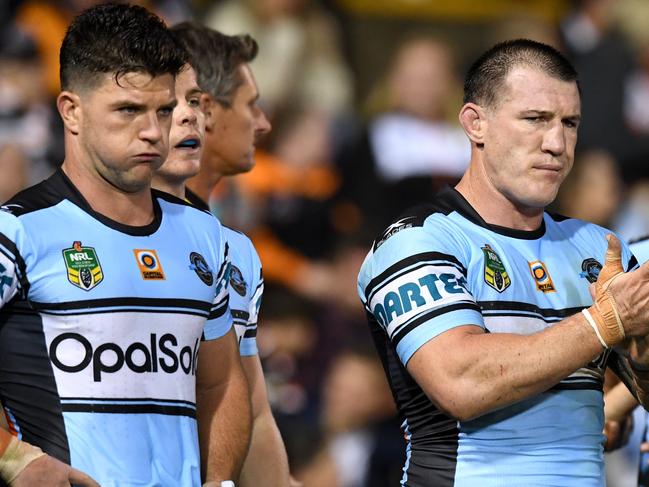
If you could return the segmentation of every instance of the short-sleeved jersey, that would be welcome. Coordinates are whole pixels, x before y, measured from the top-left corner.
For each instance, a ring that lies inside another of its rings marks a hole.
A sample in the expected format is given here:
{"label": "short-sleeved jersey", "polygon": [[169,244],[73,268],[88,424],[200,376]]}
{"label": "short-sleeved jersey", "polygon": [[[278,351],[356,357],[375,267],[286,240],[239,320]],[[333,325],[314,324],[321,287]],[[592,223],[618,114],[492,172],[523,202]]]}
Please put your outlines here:
{"label": "short-sleeved jersey", "polygon": [[634,255],[637,259],[639,263],[643,263],[649,261],[649,236],[647,236],[630,242],[629,246]]}
{"label": "short-sleeved jersey", "polygon": [[228,290],[230,307],[239,344],[240,356],[253,356],[258,354],[256,341],[257,329],[257,323],[263,290],[263,282],[261,262],[255,249],[249,238],[242,233],[225,226],[223,230],[224,236],[229,245],[231,266]]}
{"label": "short-sleeved jersey", "polygon": [[[490,333],[506,332],[528,335],[544,329],[592,304],[588,285],[597,279],[607,246],[605,229],[582,221],[544,214],[542,226],[534,231],[519,231],[487,224],[458,192],[449,188],[441,192],[432,204],[417,209],[392,224],[374,244],[360,271],[358,290],[403,423],[407,444],[407,458],[402,485],[414,487],[433,486],[603,486],[604,480],[602,440],[603,418],[602,384],[607,353],[541,394],[468,421],[458,421],[439,410],[405,369],[409,359],[423,344],[450,329],[464,325],[480,326]],[[625,246],[623,257],[630,267],[636,264]]]}
{"label": "short-sleeved jersey", "polygon": [[211,215],[165,193],[153,192],[155,220],[146,227],[124,226],[95,212],[61,170],[46,181],[17,195],[0,210],[0,345],[0,397],[12,428],[21,438],[94,477],[103,486],[200,486],[200,460],[197,432],[195,393],[198,351],[201,341],[220,338],[232,328],[226,285],[228,271],[227,248],[219,222]]}
{"label": "short-sleeved jersey", "polygon": [[[223,226],[224,237],[229,245],[229,254],[231,265],[231,269],[228,289],[230,308],[239,345],[240,356],[254,356],[258,354],[256,339],[257,331],[257,324],[264,284],[261,262],[252,242],[246,235],[236,230]],[[186,197],[188,201],[199,208],[209,211],[209,206],[197,195],[190,190],[186,188]]]}

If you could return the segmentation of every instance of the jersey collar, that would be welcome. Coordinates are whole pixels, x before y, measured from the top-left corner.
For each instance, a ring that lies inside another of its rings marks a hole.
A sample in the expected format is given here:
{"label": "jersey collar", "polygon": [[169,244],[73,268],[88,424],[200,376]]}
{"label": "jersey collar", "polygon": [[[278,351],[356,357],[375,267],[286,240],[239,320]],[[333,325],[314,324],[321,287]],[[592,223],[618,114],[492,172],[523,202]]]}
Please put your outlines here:
{"label": "jersey collar", "polygon": [[520,230],[487,223],[461,194],[454,188],[447,186],[438,193],[437,198],[437,202],[448,212],[455,211],[471,222],[477,225],[485,228],[493,232],[509,237],[518,239],[533,240],[538,239],[544,236],[546,228],[544,219],[542,219],[541,224],[536,230]]}
{"label": "jersey collar", "polygon": [[154,217],[152,222],[144,226],[134,226],[126,225],[111,219],[95,211],[63,171],[60,168],[51,176],[50,181],[61,193],[63,197],[79,207],[84,211],[103,224],[112,229],[133,236],[148,236],[154,233],[159,229],[162,219],[162,211],[159,203],[156,197],[152,194]]}

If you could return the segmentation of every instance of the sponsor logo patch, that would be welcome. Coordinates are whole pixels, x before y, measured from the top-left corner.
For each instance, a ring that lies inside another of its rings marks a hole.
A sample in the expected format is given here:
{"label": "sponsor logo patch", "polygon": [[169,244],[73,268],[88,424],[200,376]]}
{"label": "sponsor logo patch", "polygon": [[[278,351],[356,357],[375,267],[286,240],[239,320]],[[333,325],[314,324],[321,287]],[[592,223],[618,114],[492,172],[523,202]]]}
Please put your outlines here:
{"label": "sponsor logo patch", "polygon": [[196,252],[191,252],[189,257],[190,261],[190,265],[189,268],[194,271],[204,284],[208,286],[212,286],[214,282],[214,274],[207,263],[202,255]]}
{"label": "sponsor logo patch", "polygon": [[413,227],[416,217],[410,216],[401,219],[395,222],[388,227],[383,233],[380,238],[376,243],[374,248],[377,249],[391,237],[396,234],[405,229]]}
{"label": "sponsor logo patch", "polygon": [[174,334],[166,333],[159,336],[154,333],[150,334],[148,342],[134,342],[125,347],[113,342],[102,343],[95,346],[85,337],[78,333],[67,332],[59,335],[52,340],[49,349],[50,358],[54,366],[60,370],[69,373],[77,373],[91,366],[94,382],[101,382],[103,375],[116,373],[126,368],[136,373],[163,373],[172,374],[181,371],[187,375],[195,375],[197,364],[199,345],[199,341],[195,340],[193,344],[182,344]]}
{"label": "sponsor logo patch", "polygon": [[487,284],[498,292],[501,293],[507,289],[511,284],[511,280],[505,267],[500,257],[492,248],[489,244],[485,244],[485,246],[481,248],[483,251],[485,259],[484,272],[484,279]]}
{"label": "sponsor logo patch", "polygon": [[239,268],[231,264],[230,280],[229,281],[231,286],[240,296],[245,297],[247,289],[247,284]]}
{"label": "sponsor logo patch", "polygon": [[589,283],[595,283],[599,276],[602,266],[596,259],[592,258],[587,258],[582,262],[581,266],[582,272],[580,273],[580,277],[587,279]]}
{"label": "sponsor logo patch", "polygon": [[457,301],[465,301],[471,298],[467,287],[467,283],[464,277],[450,272],[430,272],[431,268],[427,268],[411,273],[396,280],[381,291],[376,293],[369,304],[375,317],[386,327],[394,323],[399,324],[406,321],[423,310],[447,305]]}
{"label": "sponsor logo patch", "polygon": [[166,278],[159,259],[155,250],[151,249],[134,249],[133,251],[135,258],[143,279],[146,280],[163,280]]}
{"label": "sponsor logo patch", "polygon": [[537,290],[541,291],[545,293],[550,292],[556,292],[553,282],[543,262],[539,261],[528,262],[531,273],[536,284]]}
{"label": "sponsor logo patch", "polygon": [[71,248],[62,250],[65,265],[67,270],[67,276],[70,283],[77,287],[86,291],[89,291],[101,283],[104,277],[102,269],[94,247],[83,247],[81,241],[74,241]]}

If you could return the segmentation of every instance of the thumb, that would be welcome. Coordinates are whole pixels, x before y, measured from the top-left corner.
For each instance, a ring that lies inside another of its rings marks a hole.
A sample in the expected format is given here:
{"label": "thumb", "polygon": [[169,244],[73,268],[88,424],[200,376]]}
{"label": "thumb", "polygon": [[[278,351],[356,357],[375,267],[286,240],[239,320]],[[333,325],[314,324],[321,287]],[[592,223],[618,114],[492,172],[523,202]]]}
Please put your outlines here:
{"label": "thumb", "polygon": [[78,470],[71,468],[69,472],[68,481],[73,485],[77,485],[85,487],[102,487],[88,475]]}
{"label": "thumb", "polygon": [[621,244],[618,238],[612,234],[607,234],[608,245],[605,257],[605,262],[598,278],[598,287],[604,286],[612,278],[616,275],[624,271],[622,264],[621,249]]}

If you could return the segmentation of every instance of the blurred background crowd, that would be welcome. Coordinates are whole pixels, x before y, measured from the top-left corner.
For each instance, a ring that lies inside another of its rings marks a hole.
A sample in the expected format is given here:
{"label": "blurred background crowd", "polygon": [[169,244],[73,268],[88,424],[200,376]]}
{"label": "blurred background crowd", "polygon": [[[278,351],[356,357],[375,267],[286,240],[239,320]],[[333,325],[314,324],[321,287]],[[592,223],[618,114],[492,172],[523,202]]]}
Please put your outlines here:
{"label": "blurred background crowd", "polygon": [[[250,173],[220,182],[209,205],[223,222],[245,232],[253,239],[264,266],[266,286],[260,318],[258,341],[272,405],[288,450],[292,473],[308,487],[378,487],[398,485],[405,456],[405,443],[394,415],[394,406],[356,294],[356,273],[374,237],[406,208],[429,199],[438,188],[457,181],[469,162],[470,146],[457,122],[464,72],[475,57],[497,41],[524,36],[557,46],[574,62],[581,76],[583,118],[574,169],[552,210],[614,228],[629,240],[649,233],[649,61],[649,3],[645,0],[278,0],[137,0],[172,24],[194,19],[227,34],[250,33],[260,42],[260,54],[252,65],[260,89],[262,105],[274,129],[257,149],[256,166]],[[58,48],[70,18],[79,11],[98,2],[90,0],[0,0],[0,202],[50,174],[63,161],[62,128],[54,103],[58,90]]]}

